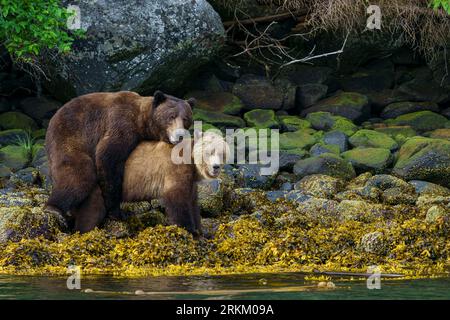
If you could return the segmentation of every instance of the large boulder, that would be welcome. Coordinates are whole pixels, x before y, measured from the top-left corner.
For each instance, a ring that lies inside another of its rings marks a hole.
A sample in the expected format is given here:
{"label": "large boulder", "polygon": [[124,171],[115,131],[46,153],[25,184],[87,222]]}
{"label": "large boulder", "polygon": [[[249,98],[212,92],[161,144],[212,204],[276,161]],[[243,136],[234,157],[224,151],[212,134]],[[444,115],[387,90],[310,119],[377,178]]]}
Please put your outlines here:
{"label": "large boulder", "polygon": [[393,118],[397,117],[401,115],[414,112],[427,110],[435,112],[439,112],[439,107],[436,103],[430,102],[412,102],[407,101],[403,102],[398,102],[392,103],[386,106],[381,113],[381,117],[386,119]]}
{"label": "large boulder", "polygon": [[[86,37],[75,42],[71,53],[56,60],[47,60],[48,74],[51,80],[46,85],[54,95],[62,99],[96,91],[131,90],[147,94],[158,88],[163,90],[172,91],[181,86],[193,70],[206,62],[220,47],[223,41],[224,31],[220,17],[206,0],[156,0],[152,1],[126,0],[107,0],[101,1],[81,0],[76,2],[81,11],[81,28],[86,31]],[[62,4],[66,6],[73,1],[64,0]]]}
{"label": "large boulder", "polygon": [[238,79],[233,88],[233,93],[241,99],[247,109],[250,110],[259,108],[262,109],[280,109],[283,103],[284,97],[282,92],[273,85],[271,81],[262,76],[247,74]]}
{"label": "large boulder", "polygon": [[0,127],[5,130],[10,129],[21,129],[29,131],[37,129],[37,124],[33,119],[26,115],[20,112],[7,112],[0,115]]}
{"label": "large boulder", "polygon": [[29,97],[20,101],[20,107],[22,111],[30,117],[40,122],[44,119],[50,119],[52,116],[62,105],[60,102],[47,98],[43,97],[38,98],[36,97]]}
{"label": "large boulder", "polygon": [[244,114],[244,118],[248,126],[253,127],[260,129],[268,128],[275,129],[279,127],[279,125],[276,119],[275,114],[273,110],[256,109],[249,111]]}
{"label": "large boulder", "polygon": [[423,180],[437,183],[449,187],[450,185],[450,141],[445,140],[420,137],[414,137],[405,142],[399,152],[398,159],[394,167],[393,173],[407,180]]}
{"label": "large boulder", "polygon": [[392,150],[398,149],[398,145],[396,141],[386,134],[372,130],[362,129],[357,132],[349,138],[350,144],[355,147],[363,147],[382,148]]}
{"label": "large boulder", "polygon": [[386,120],[386,124],[391,125],[399,126],[408,125],[418,131],[430,131],[441,128],[445,128],[448,124],[448,120],[443,116],[439,114],[435,113],[431,111],[419,111],[410,113],[398,116],[397,118],[393,119]]}
{"label": "large boulder", "polygon": [[241,111],[243,109],[243,105],[239,98],[228,92],[222,92],[200,91],[189,92],[186,96],[186,98],[194,97],[196,100],[195,108],[206,109],[204,110],[219,112],[230,115],[238,115]]}
{"label": "large boulder", "polygon": [[353,134],[357,131],[358,127],[349,120],[343,117],[339,116],[334,116],[329,112],[314,112],[309,114],[305,117],[311,124],[314,129],[327,131],[332,130],[336,130],[340,131],[349,136]]}
{"label": "large boulder", "polygon": [[356,170],[360,172],[371,171],[378,173],[383,171],[390,165],[392,158],[390,151],[388,149],[378,148],[356,148],[345,152],[341,154],[342,157],[350,162]]}

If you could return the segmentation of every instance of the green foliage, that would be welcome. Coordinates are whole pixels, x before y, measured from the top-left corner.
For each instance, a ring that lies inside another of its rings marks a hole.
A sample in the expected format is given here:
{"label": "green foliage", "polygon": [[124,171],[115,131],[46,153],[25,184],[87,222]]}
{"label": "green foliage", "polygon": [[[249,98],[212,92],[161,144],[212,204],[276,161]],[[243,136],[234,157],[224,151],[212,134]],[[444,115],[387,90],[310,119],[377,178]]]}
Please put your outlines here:
{"label": "green foliage", "polygon": [[446,12],[450,14],[450,1],[448,0],[433,0],[431,4],[431,5],[435,10],[441,8],[443,8]]}
{"label": "green foliage", "polygon": [[74,13],[60,6],[60,0],[0,0],[0,41],[3,42],[12,57],[17,61],[32,62],[34,58],[47,49],[56,50],[61,53],[66,53],[70,51],[72,43],[75,37],[82,35],[82,31],[76,31],[70,34],[67,29],[67,19],[73,15]]}

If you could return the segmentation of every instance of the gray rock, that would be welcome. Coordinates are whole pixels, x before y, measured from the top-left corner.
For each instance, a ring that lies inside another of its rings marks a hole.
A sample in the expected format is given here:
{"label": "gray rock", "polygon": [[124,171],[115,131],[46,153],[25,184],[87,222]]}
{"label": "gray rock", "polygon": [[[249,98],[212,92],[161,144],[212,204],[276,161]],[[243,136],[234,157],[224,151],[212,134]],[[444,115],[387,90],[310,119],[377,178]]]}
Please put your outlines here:
{"label": "gray rock", "polygon": [[246,109],[250,110],[255,109],[272,109],[276,110],[280,109],[283,103],[283,93],[278,89],[266,78],[262,76],[247,74],[238,79],[233,88],[233,94],[240,98],[244,104]]}
{"label": "gray rock", "polygon": [[300,86],[308,84],[319,84],[325,82],[332,71],[330,68],[325,67],[304,65],[297,64],[293,64],[282,69],[278,78],[284,78],[289,80],[289,81],[297,86]]}
{"label": "gray rock", "polygon": [[[52,81],[48,82],[47,87],[58,98],[76,96],[90,92],[103,91],[131,90],[143,93],[151,93],[157,88],[171,92],[179,87],[195,69],[209,60],[217,51],[223,42],[224,30],[220,17],[206,0],[157,0],[144,2],[136,0],[106,0],[101,1],[81,0],[76,3],[81,9],[81,28],[86,30],[87,38],[76,41],[72,52],[55,61],[47,61],[51,71],[48,75]],[[73,1],[65,0],[61,3],[65,7]]]}
{"label": "gray rock", "polygon": [[366,234],[361,238],[360,245],[359,245],[362,251],[369,253],[377,254],[379,255],[384,254],[387,248],[387,244],[381,232],[375,231],[377,232],[373,232]]}
{"label": "gray rock", "polygon": [[293,190],[285,194],[286,201],[287,200],[289,201],[301,203],[306,201],[312,198],[313,197],[307,194],[302,191],[297,190]]}
{"label": "gray rock", "polygon": [[214,179],[214,180],[198,183],[198,203],[200,207],[202,213],[206,216],[213,217],[219,215],[222,211],[224,205],[223,198],[223,188],[220,179]]}
{"label": "gray rock", "polygon": [[292,172],[294,166],[296,162],[306,157],[307,153],[306,151],[302,150],[300,151],[296,150],[292,150],[291,152],[288,150],[281,150],[279,154],[279,164],[280,170],[285,171]]}
{"label": "gray rock", "polygon": [[344,189],[344,182],[341,180],[330,176],[319,174],[303,177],[299,182],[294,185],[294,190],[299,190],[314,197],[331,199],[334,195],[338,193]]}
{"label": "gray rock", "polygon": [[339,131],[329,131],[331,132],[326,132],[324,135],[323,141],[327,144],[332,145],[337,145],[339,148],[340,152],[344,152],[348,150],[348,137],[343,132]]}
{"label": "gray rock", "polygon": [[265,194],[265,195],[271,202],[275,202],[279,199],[284,199],[287,192],[285,191],[280,190],[276,190],[274,191],[267,191]]}
{"label": "gray rock", "polygon": [[324,98],[327,92],[328,88],[326,85],[320,84],[305,84],[298,88],[296,96],[297,106],[301,109],[307,108],[311,106],[317,102],[321,99]]}
{"label": "gray rock", "polygon": [[335,145],[328,145],[321,143],[317,143],[311,147],[310,151],[309,151],[311,156],[318,156],[325,153],[330,153],[339,154],[339,147]]}
{"label": "gray rock", "polygon": [[0,131],[0,146],[4,146],[17,143],[21,140],[26,140],[27,138],[27,134],[25,130],[21,129],[12,129],[8,130]]}

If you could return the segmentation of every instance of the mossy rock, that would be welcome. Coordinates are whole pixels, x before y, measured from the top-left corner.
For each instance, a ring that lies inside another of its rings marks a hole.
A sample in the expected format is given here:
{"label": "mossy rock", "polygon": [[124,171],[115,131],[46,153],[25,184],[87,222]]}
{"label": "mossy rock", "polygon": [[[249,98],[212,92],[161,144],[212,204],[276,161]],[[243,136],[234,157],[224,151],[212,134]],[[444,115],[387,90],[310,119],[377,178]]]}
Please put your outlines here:
{"label": "mossy rock", "polygon": [[213,125],[219,128],[240,128],[245,127],[245,121],[239,117],[228,115],[222,113],[200,109],[194,108],[193,112],[195,121],[202,121]]}
{"label": "mossy rock", "polygon": [[279,127],[278,123],[275,116],[275,112],[272,110],[255,109],[244,114],[244,119],[249,126],[262,129],[267,128],[275,129]]}
{"label": "mossy rock", "polygon": [[439,107],[436,103],[432,102],[414,102],[405,101],[399,102],[392,103],[386,106],[381,113],[381,117],[387,119],[394,118],[404,114],[420,111],[424,111],[426,110],[435,112],[439,112]]}
{"label": "mossy rock", "polygon": [[8,130],[0,131],[0,146],[4,146],[17,143],[21,140],[25,140],[28,136],[26,131],[22,129],[10,129]]}
{"label": "mossy rock", "polygon": [[381,148],[357,148],[345,152],[340,155],[346,160],[350,161],[357,171],[361,172],[368,171],[379,173],[383,172],[390,164],[392,160],[392,158],[390,150]]}
{"label": "mossy rock", "polygon": [[437,184],[432,183],[430,182],[418,180],[413,180],[409,182],[409,183],[415,187],[415,190],[417,194],[421,195],[442,196],[450,196],[450,189]]}
{"label": "mossy rock", "polygon": [[354,123],[347,119],[343,117],[339,116],[334,116],[328,112],[315,112],[307,115],[306,118],[311,124],[313,128],[318,130],[329,131],[331,130],[336,131],[340,131],[344,133],[349,136],[355,133],[359,129]]}
{"label": "mossy rock", "polygon": [[280,134],[280,150],[301,149],[309,148],[317,142],[317,138],[310,134],[310,133],[303,130],[292,132],[288,132]]}
{"label": "mossy rock", "polygon": [[390,119],[385,121],[386,124],[391,125],[408,125],[416,130],[421,132],[430,131],[441,128],[445,128],[448,124],[447,118],[439,114],[429,111],[419,111],[411,113],[402,115],[394,119]]}
{"label": "mossy rock", "polygon": [[192,91],[185,96],[188,98],[193,97],[196,99],[196,103],[195,108],[205,109],[203,110],[218,112],[223,113],[229,115],[239,115],[244,107],[242,101],[236,96],[230,93],[226,92],[220,92],[198,91]]}
{"label": "mossy rock", "polygon": [[21,129],[25,130],[30,131],[38,129],[36,122],[30,117],[20,112],[7,112],[0,115],[0,127],[5,130],[10,129]]}
{"label": "mossy rock", "polygon": [[437,183],[449,187],[450,185],[450,141],[441,139],[436,139],[421,137],[414,137],[405,142],[399,151],[398,158],[393,170],[395,174],[407,180],[423,180]]}
{"label": "mossy rock", "polygon": [[401,136],[405,138],[413,137],[417,135],[417,132],[411,126],[405,125],[407,126],[390,126],[384,127],[374,128],[375,131],[389,135],[391,138],[396,139],[396,137]]}
{"label": "mossy rock", "polygon": [[0,163],[14,170],[18,170],[24,168],[28,164],[30,160],[30,156],[26,150],[21,146],[10,145],[0,149]]}
{"label": "mossy rock", "polygon": [[394,150],[399,147],[396,141],[386,134],[372,130],[363,129],[358,131],[353,135],[349,139],[349,143],[355,147],[362,147],[381,148],[385,149]]}
{"label": "mossy rock", "polygon": [[219,216],[222,212],[224,205],[223,196],[224,198],[224,190],[220,180],[214,179],[216,180],[202,182],[198,184],[198,203],[202,212],[202,216],[209,217],[214,217]]}
{"label": "mossy rock", "polygon": [[324,144],[326,143],[320,142],[311,147],[310,152],[311,156],[317,156],[321,154],[327,153],[331,153],[339,155],[340,153],[340,149],[338,145]]}
{"label": "mossy rock", "polygon": [[330,112],[331,114],[344,117],[353,121],[356,120],[360,120],[370,112],[370,107],[368,98],[364,95],[354,92],[342,92],[333,96],[320,101],[313,106],[303,111],[301,115],[306,115],[310,113],[319,111]]}
{"label": "mossy rock", "polygon": [[311,123],[308,121],[299,117],[295,116],[283,115],[285,116],[278,116],[278,119],[284,131],[287,131],[292,132],[304,129],[311,128]]}
{"label": "mossy rock", "polygon": [[355,170],[349,161],[343,159],[337,155],[329,153],[325,153],[318,156],[300,160],[294,165],[293,172],[298,178],[302,178],[309,175],[316,174],[322,174],[338,178],[345,180],[350,180],[356,176]]}

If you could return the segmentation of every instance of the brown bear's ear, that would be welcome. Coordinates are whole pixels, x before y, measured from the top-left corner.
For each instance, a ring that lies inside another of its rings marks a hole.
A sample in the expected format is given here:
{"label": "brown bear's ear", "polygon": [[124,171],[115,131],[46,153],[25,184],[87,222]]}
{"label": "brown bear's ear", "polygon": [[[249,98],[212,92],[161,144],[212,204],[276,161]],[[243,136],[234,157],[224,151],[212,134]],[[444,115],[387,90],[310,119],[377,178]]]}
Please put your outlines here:
{"label": "brown bear's ear", "polygon": [[189,98],[187,101],[188,103],[191,107],[192,109],[196,104],[197,103],[195,98]]}
{"label": "brown bear's ear", "polygon": [[155,108],[159,105],[166,100],[166,95],[162,92],[158,90],[156,91],[155,92],[153,98],[153,107]]}

